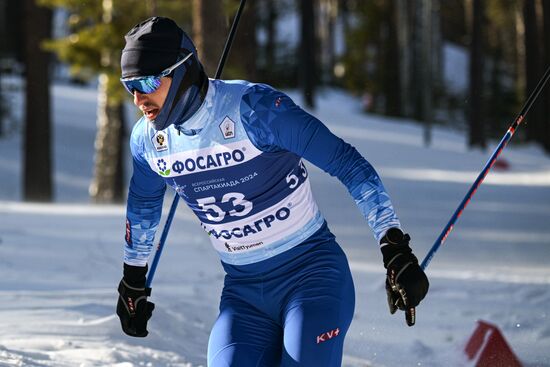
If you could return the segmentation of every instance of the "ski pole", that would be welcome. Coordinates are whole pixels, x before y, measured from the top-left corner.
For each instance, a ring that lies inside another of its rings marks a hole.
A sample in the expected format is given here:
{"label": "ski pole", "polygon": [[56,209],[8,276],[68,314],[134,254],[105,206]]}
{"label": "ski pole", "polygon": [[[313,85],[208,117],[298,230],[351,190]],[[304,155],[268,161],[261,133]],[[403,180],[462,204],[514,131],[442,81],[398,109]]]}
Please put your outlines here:
{"label": "ski pole", "polygon": [[523,106],[519,114],[511,125],[479,175],[456,210],[447,224],[424,259],[421,264],[422,269],[426,269],[428,265],[439,248],[445,241],[454,227],[457,220],[462,214],[463,210],[469,203],[472,197],[479,187],[494,164],[497,158],[510,140],[518,126],[522,123],[531,107],[540,94],[550,77],[550,66],[545,73]]}
{"label": "ski pole", "polygon": [[[146,287],[150,288],[155,274],[158,263],[160,259],[171,224],[176,211],[179,199],[179,194],[176,192],[167,217],[152,263],[146,281]],[[241,0],[239,7],[234,19],[227,39],[223,50],[222,55],[215,74],[215,79],[219,79],[223,70],[224,65],[235,35],[238,23],[240,19],[246,0]]]}
{"label": "ski pole", "polygon": [[176,193],[170,208],[170,211],[168,216],[159,241],[156,252],[150,267],[146,281],[146,287],[150,288],[161,255],[171,225],[177,206],[179,199],[179,195]]}

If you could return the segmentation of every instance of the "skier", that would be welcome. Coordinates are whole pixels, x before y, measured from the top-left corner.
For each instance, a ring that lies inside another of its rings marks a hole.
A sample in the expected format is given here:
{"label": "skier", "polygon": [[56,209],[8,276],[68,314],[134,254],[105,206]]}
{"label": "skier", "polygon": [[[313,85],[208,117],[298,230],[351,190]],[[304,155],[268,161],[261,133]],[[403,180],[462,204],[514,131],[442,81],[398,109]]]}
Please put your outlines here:
{"label": "skier", "polygon": [[409,245],[410,237],[403,233],[389,197],[373,167],[350,145],[331,133],[320,121],[300,108],[286,95],[265,84],[208,79],[191,40],[170,18],[153,17],[137,25],[127,33],[121,59],[122,83],[144,115],[134,126],[130,141],[134,169],[128,195],[123,277],[119,285],[117,311],[124,332],[130,336],[145,337],[154,306],[147,298],[151,291],[146,286],[147,262],[159,222],[166,185],[172,186],[198,217],[219,256],[226,275],[217,318],[208,342],[208,366],[337,366],[341,364],[344,338],[352,319],[355,301],[354,287],[346,256],[330,231],[312,196],[304,158],[336,177],[347,187],[380,243],[384,266],[387,270],[386,285],[390,313],[403,309],[409,326],[415,323],[415,308],[426,295],[429,283]]}

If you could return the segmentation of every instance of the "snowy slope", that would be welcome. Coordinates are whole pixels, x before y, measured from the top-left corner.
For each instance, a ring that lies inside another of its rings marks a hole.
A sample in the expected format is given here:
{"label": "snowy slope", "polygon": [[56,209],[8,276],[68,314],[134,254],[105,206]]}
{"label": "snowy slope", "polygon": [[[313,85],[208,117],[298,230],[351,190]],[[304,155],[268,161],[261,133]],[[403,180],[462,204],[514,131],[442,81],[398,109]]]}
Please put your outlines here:
{"label": "snowy slope", "polygon": [[[157,305],[150,326],[150,335],[144,339],[127,338],[121,331],[114,310],[117,284],[120,280],[125,207],[88,204],[87,189],[92,173],[96,99],[95,91],[60,85],[54,87],[56,204],[33,204],[20,202],[20,139],[16,134],[0,141],[0,300],[0,366],[204,366],[209,329],[215,320],[223,273],[208,240],[187,208],[180,206],[153,288],[153,300]],[[355,317],[346,341],[344,366],[467,366],[461,351],[479,318],[498,324],[519,358],[528,366],[550,366],[550,267],[550,159],[534,147],[518,147],[513,141],[502,155],[510,162],[511,170],[491,173],[428,269],[431,285],[428,297],[418,309],[417,325],[408,329],[401,314],[390,316],[386,308],[381,257],[370,230],[341,183],[310,165],[312,185],[320,206],[350,259],[357,293]],[[467,151],[462,135],[442,130],[434,131],[434,145],[426,149],[422,143],[422,131],[417,125],[360,113],[359,102],[346,95],[331,91],[321,96],[316,114],[336,133],[356,146],[379,171],[406,230],[411,234],[416,254],[422,258],[439,234],[491,152]],[[169,206],[172,196],[170,192],[164,205]]]}

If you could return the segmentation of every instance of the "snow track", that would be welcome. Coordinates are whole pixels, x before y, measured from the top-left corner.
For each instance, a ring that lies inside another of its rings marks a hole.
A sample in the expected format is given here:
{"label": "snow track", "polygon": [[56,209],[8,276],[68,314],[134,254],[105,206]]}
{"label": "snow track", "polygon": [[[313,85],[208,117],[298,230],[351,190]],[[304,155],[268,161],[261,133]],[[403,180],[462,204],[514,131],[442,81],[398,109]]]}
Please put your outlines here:
{"label": "snow track", "polygon": [[[216,317],[223,274],[217,258],[198,222],[182,204],[179,209],[154,281],[152,300],[157,305],[149,326],[150,334],[145,340],[124,336],[114,312],[117,297],[116,288],[121,276],[125,205],[90,205],[87,190],[92,171],[96,96],[94,90],[54,86],[56,204],[20,203],[20,139],[16,135],[0,141],[0,307],[0,366],[98,366],[132,367],[137,366],[205,366],[209,330]],[[350,260],[356,288],[355,316],[346,340],[343,367],[420,366],[465,366],[462,348],[475,327],[476,320],[483,319],[498,325],[525,366],[550,366],[550,225],[550,159],[535,147],[519,147],[513,140],[502,155],[510,162],[510,170],[491,173],[426,271],[431,281],[430,292],[417,311],[417,325],[408,329],[401,313],[391,316],[387,309],[381,254],[367,225],[342,185],[309,165],[313,191],[321,209]],[[449,218],[487,158],[488,152],[466,151],[464,137],[445,130],[434,129],[434,147],[422,146],[422,130],[417,124],[361,114],[359,102],[342,93],[330,91],[321,97],[316,113],[328,126],[358,148],[380,173],[406,231],[410,233],[416,256],[423,257]],[[166,211],[173,194],[167,193]]]}

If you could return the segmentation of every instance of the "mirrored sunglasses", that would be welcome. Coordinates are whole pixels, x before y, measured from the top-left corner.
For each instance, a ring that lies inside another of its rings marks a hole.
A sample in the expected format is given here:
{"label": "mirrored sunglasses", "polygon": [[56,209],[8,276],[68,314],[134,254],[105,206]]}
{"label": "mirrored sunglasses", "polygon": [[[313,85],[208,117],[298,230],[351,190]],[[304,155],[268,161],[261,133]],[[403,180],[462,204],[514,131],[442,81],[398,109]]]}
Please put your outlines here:
{"label": "mirrored sunglasses", "polygon": [[170,74],[179,66],[189,59],[193,54],[192,52],[186,56],[171,66],[170,66],[157,75],[151,76],[141,76],[135,77],[121,78],[120,80],[127,91],[133,96],[135,90],[136,91],[142,94],[147,94],[155,92],[159,87],[161,83],[161,78],[166,76]]}

